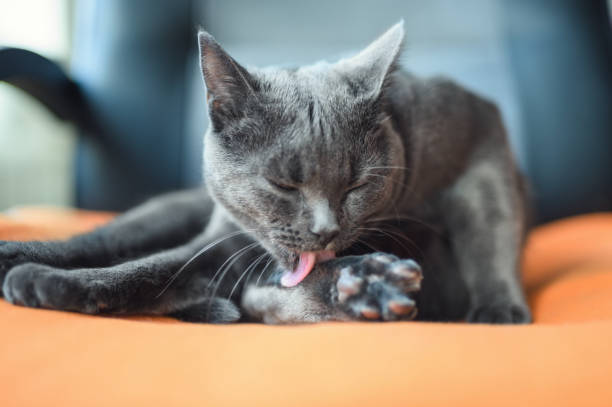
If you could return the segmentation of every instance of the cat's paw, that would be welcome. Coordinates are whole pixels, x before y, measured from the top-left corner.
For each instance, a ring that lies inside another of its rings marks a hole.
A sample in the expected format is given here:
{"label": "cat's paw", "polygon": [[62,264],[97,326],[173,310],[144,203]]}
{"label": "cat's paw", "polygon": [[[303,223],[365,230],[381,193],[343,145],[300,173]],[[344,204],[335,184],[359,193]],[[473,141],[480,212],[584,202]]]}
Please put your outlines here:
{"label": "cat's paw", "polygon": [[[10,242],[0,241],[0,288],[7,274],[12,268],[19,264],[22,264],[27,261],[27,257],[21,242]],[[4,292],[0,289],[0,296]]]}
{"label": "cat's paw", "polygon": [[418,264],[412,260],[401,260],[395,256],[383,253],[376,253],[368,255],[347,258],[338,272],[338,278],[335,286],[336,290],[334,299],[340,309],[354,319],[367,320],[381,320],[388,321],[413,319],[417,313],[416,303],[410,295],[419,290],[422,278],[422,273]]}
{"label": "cat's paw", "polygon": [[523,304],[515,304],[509,301],[508,303],[494,304],[476,306],[468,313],[467,322],[478,323],[503,324],[529,324],[532,320],[531,313],[527,306]]}
{"label": "cat's paw", "polygon": [[84,286],[78,279],[70,278],[65,270],[59,270],[48,266],[32,263],[27,263],[12,268],[6,277],[3,286],[4,298],[11,303],[30,307],[75,311],[93,314],[99,312],[101,304],[96,301],[91,290]]}
{"label": "cat's paw", "polygon": [[234,303],[224,298],[215,297],[211,299],[207,299],[195,304],[189,306],[179,311],[172,313],[170,316],[186,322],[204,322],[222,324],[235,322],[239,320],[241,316],[241,313]]}

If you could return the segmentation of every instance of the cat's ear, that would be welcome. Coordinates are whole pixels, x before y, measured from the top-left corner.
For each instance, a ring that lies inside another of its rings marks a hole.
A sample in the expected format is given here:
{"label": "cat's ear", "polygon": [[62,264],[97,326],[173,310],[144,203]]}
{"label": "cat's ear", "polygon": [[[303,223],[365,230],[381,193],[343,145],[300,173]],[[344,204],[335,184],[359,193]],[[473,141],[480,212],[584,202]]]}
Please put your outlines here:
{"label": "cat's ear", "polygon": [[352,82],[352,88],[357,89],[362,95],[369,96],[377,96],[380,92],[389,74],[397,68],[397,62],[402,48],[404,36],[404,24],[403,19],[393,26],[358,54],[350,58],[338,61],[335,65],[335,70],[345,76],[348,80]]}
{"label": "cat's ear", "polygon": [[254,93],[254,80],[247,70],[238,64],[218,43],[210,34],[201,30],[198,35],[201,68],[207,91],[207,101],[213,123],[219,130],[224,121],[242,117],[247,98]]}

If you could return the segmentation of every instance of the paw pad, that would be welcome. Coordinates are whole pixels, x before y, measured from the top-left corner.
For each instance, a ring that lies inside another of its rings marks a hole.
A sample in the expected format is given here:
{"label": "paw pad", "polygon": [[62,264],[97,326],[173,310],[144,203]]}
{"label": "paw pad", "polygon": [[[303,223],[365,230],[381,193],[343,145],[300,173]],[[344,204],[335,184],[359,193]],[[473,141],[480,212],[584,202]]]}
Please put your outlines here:
{"label": "paw pad", "polygon": [[380,314],[376,308],[370,307],[363,307],[360,312],[362,317],[372,320],[376,320],[380,318]]}
{"label": "paw pad", "polygon": [[349,297],[359,292],[363,283],[363,279],[352,274],[350,267],[346,267],[340,270],[340,277],[337,282],[338,298],[339,302],[343,303]]}
{"label": "paw pad", "polygon": [[397,315],[407,315],[413,313],[416,309],[416,304],[412,299],[405,297],[399,299],[390,301],[388,302],[387,306],[391,312]]}

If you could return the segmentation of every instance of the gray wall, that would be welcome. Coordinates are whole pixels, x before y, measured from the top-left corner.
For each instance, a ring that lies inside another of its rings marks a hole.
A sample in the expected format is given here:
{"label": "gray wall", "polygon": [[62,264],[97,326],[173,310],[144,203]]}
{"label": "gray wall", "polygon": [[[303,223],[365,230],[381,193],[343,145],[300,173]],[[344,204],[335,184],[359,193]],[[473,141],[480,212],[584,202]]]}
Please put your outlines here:
{"label": "gray wall", "polygon": [[120,210],[141,199],[164,190],[199,184],[201,177],[201,139],[207,124],[203,86],[199,71],[195,35],[198,24],[212,33],[241,63],[248,65],[294,65],[335,58],[361,48],[402,17],[406,21],[406,50],[401,61],[404,67],[421,75],[444,74],[500,104],[521,167],[531,178],[540,221],[573,214],[612,208],[612,67],[609,17],[606,0],[444,0],[314,1],[162,0],[81,0],[77,4],[73,73],[92,102],[93,108],[106,127],[101,136],[82,138],[78,158],[78,202],[80,206]]}

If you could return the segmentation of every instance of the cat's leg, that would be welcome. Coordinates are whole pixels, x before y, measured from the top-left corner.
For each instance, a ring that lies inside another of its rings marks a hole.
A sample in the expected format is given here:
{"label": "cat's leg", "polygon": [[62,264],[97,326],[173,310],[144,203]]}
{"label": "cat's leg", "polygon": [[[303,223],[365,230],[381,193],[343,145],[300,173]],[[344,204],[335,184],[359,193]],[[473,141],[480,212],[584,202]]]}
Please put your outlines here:
{"label": "cat's leg", "polygon": [[413,260],[401,260],[395,256],[383,253],[374,253],[361,256],[349,256],[331,260],[318,264],[305,280],[296,287],[286,288],[280,286],[278,272],[272,274],[264,285],[248,284],[245,288],[242,298],[242,308],[251,318],[272,324],[313,322],[335,320],[363,320],[372,321],[381,320],[388,321],[413,319],[418,312],[412,295],[419,290],[422,277],[420,267]]}
{"label": "cat's leg", "polygon": [[168,316],[187,322],[192,322],[199,323],[203,322],[218,323],[229,323],[238,321],[241,317],[239,309],[232,301],[222,297],[216,296],[217,297],[206,298],[182,308],[177,311],[169,313]]}
{"label": "cat's leg", "polygon": [[[252,258],[252,253],[242,247],[255,248],[247,236],[231,232],[223,236],[202,233],[187,244],[138,259],[105,268],[65,269],[33,263],[26,263],[13,268],[6,277],[3,288],[7,300],[13,304],[86,313],[127,314],[140,313],[158,315],[172,314],[183,319],[191,319],[204,315],[214,322],[228,322],[239,317],[238,309],[228,301],[214,297],[228,294],[227,284],[232,286],[235,280],[233,275],[225,279],[225,285],[221,288],[217,285],[221,276],[214,276],[213,272],[225,265],[233,269],[244,269],[246,260]],[[230,255],[238,252],[242,254],[234,257],[238,266],[225,262]],[[204,254],[183,268],[190,259],[207,247]]]}
{"label": "cat's leg", "polygon": [[138,257],[161,249],[173,247],[186,242],[204,229],[211,216],[214,204],[203,189],[172,193],[155,198],[129,211],[102,227],[92,232],[76,236],[64,241],[0,242],[0,287],[7,272],[16,265],[31,262],[66,268],[107,266],[122,260]]}
{"label": "cat's leg", "polygon": [[494,323],[527,323],[531,321],[531,316],[520,281],[519,272],[521,253],[525,232],[525,211],[524,198],[520,191],[518,179],[507,153],[485,156],[475,162],[445,195],[439,209],[448,226],[453,253],[457,262],[458,269],[467,287],[470,302],[467,320],[471,322]]}

